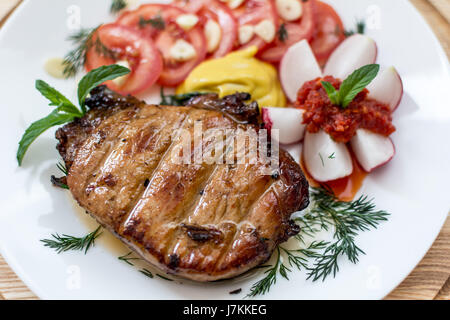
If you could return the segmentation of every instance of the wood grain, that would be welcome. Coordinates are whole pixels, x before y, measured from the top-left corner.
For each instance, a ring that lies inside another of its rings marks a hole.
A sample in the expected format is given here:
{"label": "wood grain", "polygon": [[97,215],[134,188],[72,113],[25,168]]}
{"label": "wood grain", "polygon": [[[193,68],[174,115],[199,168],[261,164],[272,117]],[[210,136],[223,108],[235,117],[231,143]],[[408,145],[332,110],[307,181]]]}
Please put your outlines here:
{"label": "wood grain", "polygon": [[[425,299],[450,300],[450,218],[449,216],[437,239],[425,257],[407,278],[392,292],[385,299]],[[450,0],[410,0],[419,10],[431,26],[438,38],[441,42],[449,58],[450,56]],[[8,266],[0,254],[0,300],[11,299],[38,299],[22,282]],[[21,0],[0,0],[0,28],[9,15],[8,12],[18,4]]]}

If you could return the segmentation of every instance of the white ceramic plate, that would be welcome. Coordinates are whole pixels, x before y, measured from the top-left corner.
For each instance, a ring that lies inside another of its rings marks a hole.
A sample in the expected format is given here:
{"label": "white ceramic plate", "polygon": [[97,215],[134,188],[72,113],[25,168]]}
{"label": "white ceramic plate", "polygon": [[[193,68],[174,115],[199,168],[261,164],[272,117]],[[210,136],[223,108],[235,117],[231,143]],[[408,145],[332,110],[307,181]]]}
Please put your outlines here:
{"label": "white ceramic plate", "polygon": [[[75,96],[75,81],[55,80],[44,72],[43,65],[47,58],[64,55],[70,47],[65,40],[68,34],[68,17],[80,8],[82,26],[89,27],[114,19],[107,13],[111,1],[67,0],[25,1],[0,31],[0,87],[2,100],[1,135],[5,139],[0,165],[2,173],[0,223],[1,252],[11,267],[39,297],[63,299],[94,298],[157,299],[217,299],[240,298],[246,294],[254,279],[237,283],[201,284],[170,282],[160,279],[149,279],[116,258],[129,251],[106,235],[88,254],[73,252],[58,255],[53,250],[43,247],[39,240],[55,232],[81,235],[95,228],[95,224],[74,203],[69,193],[53,187],[49,180],[50,174],[59,174],[55,166],[59,158],[55,148],[54,129],[40,137],[29,149],[22,167],[18,169],[15,157],[18,142],[26,127],[33,121],[48,114],[50,109],[46,102],[34,88],[34,79],[44,79],[74,100]],[[335,279],[314,283],[306,281],[304,272],[293,272],[289,282],[281,278],[264,298],[279,299],[378,299],[383,297],[399,284],[417,264],[432,244],[446,218],[450,205],[448,186],[450,151],[449,65],[446,56],[429,27],[408,1],[338,0],[329,2],[337,9],[347,27],[354,27],[356,18],[370,17],[367,34],[377,41],[379,49],[378,63],[396,66],[404,81],[405,93],[402,103],[393,116],[397,131],[392,135],[398,152],[393,161],[368,177],[361,192],[374,197],[378,206],[392,213],[390,220],[375,231],[364,233],[356,239],[366,253],[356,266],[342,260],[341,270]],[[240,287],[244,289],[240,295],[230,296],[227,292]]]}

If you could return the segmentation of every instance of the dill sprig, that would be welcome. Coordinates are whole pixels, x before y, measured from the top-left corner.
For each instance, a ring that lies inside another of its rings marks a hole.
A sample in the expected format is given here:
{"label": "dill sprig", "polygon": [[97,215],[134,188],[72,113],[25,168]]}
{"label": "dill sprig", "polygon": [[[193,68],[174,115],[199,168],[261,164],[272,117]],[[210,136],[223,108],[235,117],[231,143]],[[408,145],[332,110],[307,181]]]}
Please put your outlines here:
{"label": "dill sprig", "polygon": [[129,256],[133,254],[132,253],[130,250],[130,252],[122,256],[118,257],[119,260],[123,261],[128,264],[132,266],[134,266],[134,264],[130,261],[133,260],[140,260],[140,258],[136,257],[131,257]]}
{"label": "dill sprig", "polygon": [[160,105],[175,106],[184,106],[191,98],[206,94],[206,93],[195,92],[183,94],[179,94],[169,95],[164,94],[164,89],[165,88],[161,87],[160,92],[160,96],[161,100]]}
{"label": "dill sprig", "polygon": [[366,24],[364,20],[357,20],[356,23],[356,30],[344,30],[344,33],[346,37],[352,36],[353,35],[357,33],[360,34],[365,34]]}
{"label": "dill sprig", "polygon": [[[292,272],[293,267],[299,270],[308,269],[308,258],[316,258],[320,256],[318,250],[324,249],[327,243],[323,241],[314,241],[307,246],[309,247],[297,249],[287,249],[281,246],[277,246],[276,251],[276,261],[274,265],[270,265],[260,266],[260,268],[269,268],[264,272],[265,276],[251,287],[250,291],[247,297],[254,297],[258,295],[263,295],[270,291],[271,287],[276,284],[278,274],[289,281],[288,273]],[[283,254],[287,259],[287,265],[282,259]]]}
{"label": "dill sprig", "polygon": [[138,24],[140,28],[143,28],[149,25],[158,30],[164,30],[165,28],[165,22],[161,15],[159,14],[154,17],[149,19],[142,18],[144,17],[139,17],[139,20]]}
{"label": "dill sprig", "polygon": [[117,13],[123,9],[126,8],[127,4],[127,1],[125,0],[112,0],[112,2],[110,8],[110,12],[113,13]]}
{"label": "dill sprig", "polygon": [[93,40],[93,36],[99,27],[95,28],[82,28],[77,32],[69,36],[67,40],[72,42],[74,47],[65,57],[63,63],[64,68],[63,73],[67,78],[72,77],[76,75],[78,71],[82,69],[86,62],[86,56],[88,51],[93,47],[94,47],[97,53],[111,59],[118,60],[118,54],[114,51],[105,46],[101,41],[99,37],[96,37],[95,41]]}
{"label": "dill sprig", "polygon": [[154,277],[152,272],[145,268],[142,269],[138,271],[140,272],[146,276],[150,278],[154,278]]}
{"label": "dill sprig", "polygon": [[68,175],[68,171],[65,165],[66,164],[64,164],[60,162],[58,162],[57,165],[56,165],[59,170],[66,176]]}
{"label": "dill sprig", "polygon": [[68,37],[68,40],[71,41],[75,48],[72,50],[65,56],[63,64],[64,68],[63,73],[66,77],[71,77],[75,76],[78,71],[83,67],[86,61],[86,57],[87,51],[91,48],[92,44],[92,37],[94,33],[98,27],[96,28],[83,28]]}
{"label": "dill sprig", "polygon": [[64,234],[60,235],[57,233],[52,235],[53,239],[45,239],[39,240],[44,243],[44,246],[55,249],[58,254],[64,252],[71,250],[77,250],[82,251],[86,254],[91,247],[95,245],[95,241],[101,234],[101,225],[96,230],[83,237],[76,237]]}
{"label": "dill sprig", "polygon": [[[265,266],[270,268],[264,272],[265,277],[254,284],[251,288],[248,298],[267,293],[276,282],[278,274],[289,281],[288,275],[294,268],[307,271],[307,279],[314,281],[320,280],[324,281],[330,275],[335,276],[339,270],[339,259],[344,256],[351,262],[355,264],[359,261],[359,256],[366,253],[356,244],[355,239],[358,233],[375,229],[381,222],[386,221],[389,214],[385,211],[376,209],[372,199],[362,196],[352,202],[346,202],[338,200],[333,193],[325,188],[311,188],[310,193],[312,202],[311,206],[305,214],[294,219],[302,230],[296,237],[300,245],[305,244],[305,237],[312,237],[318,232],[323,230],[328,231],[334,228],[333,241],[314,241],[305,248],[290,250],[278,245],[276,249],[276,261],[274,265]],[[287,263],[282,261],[283,254],[287,259]]]}
{"label": "dill sprig", "polygon": [[313,204],[309,212],[297,221],[301,227],[306,223],[310,225],[315,225],[319,224],[319,230],[327,230],[332,226],[334,226],[333,242],[329,242],[326,248],[321,256],[316,258],[311,268],[308,268],[308,279],[315,281],[321,279],[324,281],[330,274],[334,277],[339,270],[338,257],[345,256],[351,262],[355,264],[359,261],[359,256],[366,253],[356,245],[355,237],[361,232],[368,231],[371,229],[376,229],[381,222],[386,221],[389,214],[383,210],[376,210],[373,200],[363,195],[354,201],[348,202],[337,200],[331,191],[323,188],[312,188],[310,193]]}
{"label": "dill sprig", "polygon": [[288,38],[289,36],[286,27],[284,23],[282,23],[279,28],[277,32],[278,38],[281,42],[285,42]]}

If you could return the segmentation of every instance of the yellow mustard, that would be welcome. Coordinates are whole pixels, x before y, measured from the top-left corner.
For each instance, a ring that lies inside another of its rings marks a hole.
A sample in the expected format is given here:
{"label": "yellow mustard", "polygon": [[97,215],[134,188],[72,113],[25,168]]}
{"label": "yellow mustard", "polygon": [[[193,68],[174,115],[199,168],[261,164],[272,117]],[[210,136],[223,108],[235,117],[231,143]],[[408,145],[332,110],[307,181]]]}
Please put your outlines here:
{"label": "yellow mustard", "polygon": [[233,52],[222,58],[209,60],[198,65],[190,74],[187,78],[177,89],[177,94],[193,92],[215,92],[221,97],[239,92],[247,92],[251,94],[252,100],[256,100],[260,107],[284,107],[286,104],[286,99],[279,81],[276,69],[271,65],[259,60],[254,57],[257,52],[257,48],[253,46],[243,50]]}

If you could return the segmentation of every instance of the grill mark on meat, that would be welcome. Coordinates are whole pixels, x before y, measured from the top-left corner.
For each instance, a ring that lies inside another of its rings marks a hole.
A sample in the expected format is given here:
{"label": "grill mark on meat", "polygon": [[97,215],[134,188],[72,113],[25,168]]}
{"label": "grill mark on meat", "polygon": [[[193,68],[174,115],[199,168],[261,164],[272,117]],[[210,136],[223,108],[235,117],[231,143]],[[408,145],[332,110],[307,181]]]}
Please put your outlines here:
{"label": "grill mark on meat", "polygon": [[[162,164],[166,160],[167,156],[171,151],[175,145],[174,143],[179,137],[182,131],[180,131],[170,143],[167,147],[161,154],[161,156],[158,161],[157,164],[153,169],[150,175],[150,178],[146,178],[150,181],[147,184],[147,185],[139,197],[137,197],[135,202],[131,209],[124,220],[122,224],[122,229],[123,227],[124,232],[131,235],[134,228],[134,222],[133,226],[129,225],[130,221],[138,210],[137,206],[143,199],[148,189],[152,184]],[[180,127],[183,128],[190,118],[188,113],[181,121]]]}
{"label": "grill mark on meat", "polygon": [[[200,169],[195,176],[197,188],[202,189],[210,182],[210,178],[218,166],[217,164],[207,164],[203,163]],[[186,211],[188,214],[193,212],[191,208],[195,207],[202,197],[199,192],[195,192],[191,202],[185,203],[179,207],[173,215],[176,216],[175,220],[182,221],[186,219]],[[180,234],[177,229],[173,228],[169,233],[162,250],[169,253],[174,251],[178,247]],[[215,148],[216,141],[212,142],[207,139],[202,139],[202,145],[198,146],[201,152],[202,152],[209,148]],[[200,151],[195,149],[194,141],[191,139],[191,147],[194,145],[190,155],[191,161],[195,161],[195,151]],[[210,129],[215,127],[215,121],[210,121],[205,123],[205,129]],[[199,119],[192,119],[194,123]],[[195,137],[192,133],[191,138]],[[201,178],[197,178],[199,174]]]}
{"label": "grill mark on meat", "polygon": [[[149,178],[146,178],[145,183],[146,184],[142,190],[138,194],[131,205],[129,210],[122,223],[121,224],[124,232],[127,232],[128,228],[127,224],[136,208],[138,204],[144,196],[148,188],[151,184],[162,163],[167,156],[170,152],[174,144],[174,141],[179,137],[179,133],[175,138],[176,139],[171,139],[170,143],[166,147],[160,154],[161,156],[158,160],[157,164],[152,169],[149,174]],[[188,113],[183,119],[179,119],[178,123],[179,123],[182,128],[188,120]]]}
{"label": "grill mark on meat", "polygon": [[[148,106],[133,98],[121,97],[100,86],[92,92],[87,105],[91,109],[84,118],[62,128],[57,136],[60,141],[58,148],[67,163],[75,165],[69,170],[68,184],[76,199],[99,221],[147,260],[163,270],[196,280],[214,280],[231,277],[241,273],[268,259],[275,245],[299,232],[289,220],[289,214],[305,206],[307,202],[307,185],[299,167],[290,157],[281,152],[280,179],[276,180],[261,175],[262,164],[240,166],[235,164],[232,169],[225,164],[175,166],[168,163],[173,149],[180,142],[163,137],[170,131],[162,129],[166,122],[175,128],[176,118],[182,115],[181,127],[192,129],[195,119],[204,119],[203,126],[222,129],[231,128],[234,135],[237,129],[251,126],[236,123],[216,111],[229,112],[242,123],[254,123],[256,118],[255,108],[243,104],[239,95],[215,102],[213,97],[197,100],[195,107],[164,107]],[[79,194],[79,186],[88,182],[84,166],[98,174],[93,181],[105,178],[101,173],[111,174],[111,183],[105,183],[101,193],[97,192],[88,199]],[[182,223],[208,229],[214,229],[221,234],[220,241],[211,238],[201,230],[196,233],[191,229],[191,236],[181,227]],[[115,163],[114,158],[122,155],[133,141],[135,144],[117,167],[108,170],[108,166]],[[98,161],[108,148],[107,142],[117,155],[109,155],[111,161]],[[103,141],[103,147],[87,146]],[[116,135],[121,127],[126,134]],[[250,117],[246,122],[245,115],[248,110]],[[102,129],[103,135],[94,135]],[[88,156],[95,157],[86,162]]]}

